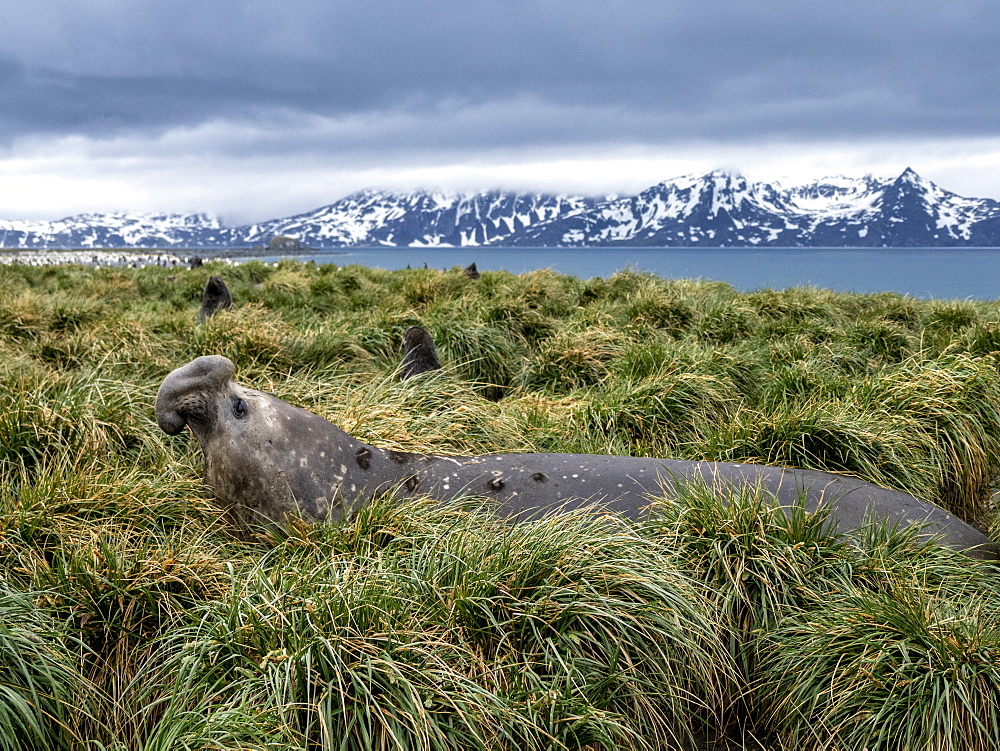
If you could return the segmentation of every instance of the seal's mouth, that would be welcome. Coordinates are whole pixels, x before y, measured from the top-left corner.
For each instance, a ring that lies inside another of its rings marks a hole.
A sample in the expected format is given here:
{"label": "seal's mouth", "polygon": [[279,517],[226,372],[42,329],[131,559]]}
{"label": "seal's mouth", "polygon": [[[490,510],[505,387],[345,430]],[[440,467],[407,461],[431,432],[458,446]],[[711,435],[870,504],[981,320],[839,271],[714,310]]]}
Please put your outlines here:
{"label": "seal's mouth", "polygon": [[179,434],[192,418],[205,417],[211,414],[210,403],[213,397],[233,377],[235,370],[233,363],[223,356],[214,355],[200,357],[168,374],[161,384],[156,397],[155,411],[158,427],[169,435]]}

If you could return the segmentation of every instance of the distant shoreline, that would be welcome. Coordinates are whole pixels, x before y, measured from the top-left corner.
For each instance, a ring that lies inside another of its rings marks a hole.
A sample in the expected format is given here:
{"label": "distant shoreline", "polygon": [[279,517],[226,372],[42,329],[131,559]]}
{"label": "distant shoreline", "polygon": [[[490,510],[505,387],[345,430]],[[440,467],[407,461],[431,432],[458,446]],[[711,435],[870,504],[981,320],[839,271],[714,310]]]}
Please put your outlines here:
{"label": "distant shoreline", "polygon": [[[77,264],[89,266],[134,267],[155,265],[160,266],[189,266],[211,261],[234,262],[238,260],[266,257],[271,257],[276,254],[268,249],[252,248],[201,249],[146,249],[142,248],[96,249],[75,248],[71,249],[0,249],[0,265],[14,264],[45,265]],[[291,257],[320,253],[327,255],[345,255],[350,251],[320,251],[307,248],[290,253],[286,252],[282,254]]]}

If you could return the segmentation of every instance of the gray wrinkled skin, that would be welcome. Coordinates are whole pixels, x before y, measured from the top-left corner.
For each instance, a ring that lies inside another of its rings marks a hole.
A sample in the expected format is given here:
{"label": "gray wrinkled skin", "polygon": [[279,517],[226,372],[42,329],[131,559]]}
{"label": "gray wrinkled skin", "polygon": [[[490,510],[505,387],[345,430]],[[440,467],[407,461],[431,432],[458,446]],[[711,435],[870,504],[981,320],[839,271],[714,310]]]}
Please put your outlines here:
{"label": "gray wrinkled skin", "polygon": [[174,436],[188,424],[202,445],[206,463],[205,479],[221,503],[242,523],[258,520],[282,521],[289,514],[336,521],[382,494],[392,491],[402,496],[424,495],[442,500],[471,495],[493,499],[500,513],[516,520],[535,518],[553,510],[595,506],[633,518],[642,517],[653,497],[671,496],[679,485],[691,480],[734,485],[760,485],[775,494],[781,504],[793,504],[803,497],[810,512],[822,504],[833,507],[831,516],[839,532],[847,533],[860,527],[869,513],[892,524],[923,524],[926,534],[938,535],[943,543],[982,559],[1000,559],[1000,548],[975,529],[935,505],[849,477],[815,471],[755,465],[596,455],[552,454],[504,454],[464,457],[409,454],[382,450],[353,438],[326,420],[265,393],[246,388],[233,381],[234,365],[225,356],[203,356],[170,373],[162,383],[156,398],[156,420],[163,431]]}

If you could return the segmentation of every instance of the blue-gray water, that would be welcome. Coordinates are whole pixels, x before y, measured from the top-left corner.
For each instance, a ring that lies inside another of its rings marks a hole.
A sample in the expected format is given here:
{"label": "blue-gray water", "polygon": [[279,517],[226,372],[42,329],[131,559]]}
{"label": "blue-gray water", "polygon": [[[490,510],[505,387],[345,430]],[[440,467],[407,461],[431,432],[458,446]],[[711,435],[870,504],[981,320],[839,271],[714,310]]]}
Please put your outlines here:
{"label": "blue-gray water", "polygon": [[898,249],[745,248],[406,248],[366,248],[295,256],[301,260],[342,265],[356,264],[390,270],[411,267],[451,268],[476,263],[479,270],[506,270],[516,274],[544,267],[583,278],[606,277],[627,267],[648,271],[667,278],[698,278],[723,281],[744,292],[765,287],[780,289],[804,284],[841,291],[870,292],[891,291],[923,298],[1000,299],[1000,248]]}

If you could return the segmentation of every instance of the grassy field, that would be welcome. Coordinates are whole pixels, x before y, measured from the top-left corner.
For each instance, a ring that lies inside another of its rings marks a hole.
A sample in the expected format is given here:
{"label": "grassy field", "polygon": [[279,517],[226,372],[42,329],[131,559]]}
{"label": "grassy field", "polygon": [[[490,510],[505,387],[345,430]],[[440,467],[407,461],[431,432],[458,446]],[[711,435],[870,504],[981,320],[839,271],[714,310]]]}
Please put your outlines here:
{"label": "grassy field", "polygon": [[[201,354],[224,354],[236,363],[239,381],[321,414],[362,440],[395,450],[445,453],[540,451],[623,454],[779,464],[847,473],[933,501],[1000,538],[990,496],[1000,464],[1000,304],[837,293],[808,288],[740,293],[721,283],[661,279],[633,271],[587,281],[542,270],[520,276],[491,271],[472,281],[457,269],[384,272],[365,268],[255,263],[188,270],[1,267],[0,288],[0,749],[658,749],[701,747],[723,736],[774,749],[1000,749],[1000,586],[993,570],[901,530],[871,525],[849,540],[834,536],[825,518],[776,511],[762,492],[692,488],[639,525],[569,514],[515,527],[501,522],[473,499],[451,504],[379,502],[344,525],[296,522],[279,531],[239,534],[229,528],[200,481],[200,450],[191,435],[164,436],[153,420],[153,398],[165,373]],[[400,383],[400,335],[416,323],[433,333],[445,369]],[[201,291],[210,273],[225,276],[236,308],[196,324]]]}

